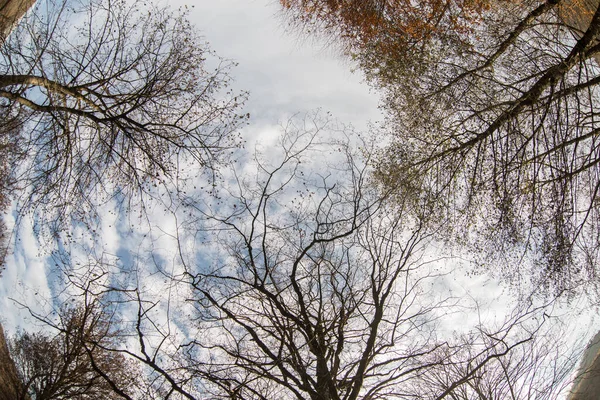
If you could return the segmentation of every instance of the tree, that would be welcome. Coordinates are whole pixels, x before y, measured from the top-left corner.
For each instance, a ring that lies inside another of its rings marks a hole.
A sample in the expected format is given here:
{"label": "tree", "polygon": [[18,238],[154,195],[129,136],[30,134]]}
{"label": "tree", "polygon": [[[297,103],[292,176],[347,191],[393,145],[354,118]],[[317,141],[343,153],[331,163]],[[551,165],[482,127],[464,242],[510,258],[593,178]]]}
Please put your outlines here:
{"label": "tree", "polygon": [[[15,189],[10,174],[10,164],[12,160],[9,154],[13,154],[16,152],[15,145],[16,142],[12,135],[14,127],[12,127],[10,121],[4,121],[5,125],[0,134],[0,149],[2,153],[0,160],[0,210],[4,211],[8,209],[10,201],[10,194]],[[0,3],[0,43],[4,43],[5,39],[10,33],[16,24],[26,12],[35,2],[35,0],[2,0]],[[3,219],[0,218],[0,274],[4,266],[5,259],[9,248],[8,232]]]}
{"label": "tree", "polygon": [[417,379],[417,388],[424,398],[448,398],[454,400],[537,399],[563,399],[572,383],[572,374],[580,353],[572,348],[568,350],[564,343],[565,327],[559,328],[554,324],[550,329],[542,324],[537,332],[516,345],[507,343],[503,340],[503,336],[512,329],[508,326],[516,321],[507,320],[503,327],[495,328],[495,332],[483,326],[478,330],[462,337],[461,346],[457,346],[454,353],[448,356],[448,361],[427,372]]}
{"label": "tree", "polygon": [[[59,331],[55,336],[45,333],[31,333],[23,332],[10,339],[8,344],[11,357],[16,366],[19,381],[17,399],[33,399],[40,400],[63,399],[113,399],[122,398],[118,391],[133,391],[136,383],[135,368],[121,354],[107,350],[106,346],[115,342],[114,327],[107,315],[99,311],[98,304],[90,304],[85,307],[62,309],[58,324],[53,326]],[[115,381],[120,386],[118,390]]]}
{"label": "tree", "polygon": [[[9,164],[11,160],[10,154],[15,154],[16,150],[15,146],[16,140],[11,136],[15,134],[15,130],[14,121],[9,120],[5,120],[5,125],[2,130],[2,144],[0,145],[2,150],[2,157],[0,161],[0,210],[7,210],[10,200],[10,194],[15,189],[11,184]],[[16,25],[23,16],[34,4],[36,0],[1,0],[0,5],[0,43],[3,43]],[[0,272],[4,265],[4,262],[8,248],[6,241],[6,228],[3,218],[0,222]]]}
{"label": "tree", "polygon": [[175,11],[141,2],[111,1],[48,0],[39,2],[21,21],[0,49],[0,113],[3,124],[3,137],[17,148],[11,155],[12,175],[17,183],[21,211],[37,210],[37,222],[89,221],[95,219],[94,206],[112,200],[125,204],[153,192],[156,185],[173,187],[178,179],[183,179],[185,163],[195,163],[195,175],[199,170],[210,178],[231,149],[241,145],[236,130],[246,117],[235,114],[246,96],[225,92],[231,64],[214,56],[186,18],[186,10]]}
{"label": "tree", "polygon": [[0,3],[0,36],[1,38],[0,43],[4,42],[5,38],[9,35],[13,28],[27,11],[32,7],[36,0],[2,0]]}
{"label": "tree", "polygon": [[[398,393],[398,385],[428,366],[424,358],[444,346],[436,340],[434,332],[426,328],[435,312],[448,306],[447,301],[417,299],[421,286],[430,276],[417,274],[418,258],[412,259],[425,239],[422,234],[423,221],[404,220],[402,209],[382,211],[383,201],[366,188],[367,168],[343,141],[333,144],[343,155],[339,160],[331,149],[326,156],[337,165],[336,175],[311,175],[301,165],[315,138],[291,125],[282,140],[283,158],[271,166],[259,159],[258,164],[261,173],[255,184],[241,180],[222,197],[228,199],[227,208],[208,215],[208,231],[224,243],[227,258],[206,271],[187,264],[185,275],[194,293],[197,323],[204,333],[189,350],[188,368],[197,371],[210,383],[211,395],[220,398],[298,398],[327,399],[375,397]],[[217,362],[208,364],[198,355],[206,353]],[[395,341],[411,336],[411,342],[395,347]],[[292,198],[296,186],[303,190]]]}
{"label": "tree", "polygon": [[0,324],[0,400],[13,400],[19,396],[23,389],[23,385],[18,376],[16,368],[11,358],[4,333],[3,327]]}
{"label": "tree", "polygon": [[[371,77],[378,74],[385,75],[388,71],[387,62],[395,64],[400,62],[404,65],[410,64],[411,68],[417,68],[423,61],[420,56],[427,56],[421,52],[432,43],[455,45],[461,42],[461,35],[474,32],[478,24],[495,3],[488,0],[437,0],[399,1],[371,0],[365,1],[347,0],[279,0],[288,20],[295,27],[311,33],[323,35],[329,38],[336,44],[340,44],[343,51],[357,60],[365,72]],[[509,3],[511,0],[499,2]]]}
{"label": "tree", "polygon": [[[596,280],[600,243],[598,239],[598,131],[596,103],[599,79],[596,59],[599,50],[600,12],[597,2],[550,1],[503,1],[494,5],[475,2],[444,2],[443,12],[435,14],[441,23],[426,29],[408,46],[404,43],[413,37],[404,30],[396,31],[384,24],[376,37],[367,43],[351,40],[351,51],[373,84],[383,91],[383,108],[389,113],[387,128],[393,142],[379,159],[379,180],[387,187],[402,187],[436,204],[443,222],[453,228],[446,237],[460,237],[481,254],[482,264],[490,265],[490,260],[500,258],[503,265],[512,265],[517,268],[502,268],[506,278],[514,282],[529,282],[558,293]],[[388,8],[381,17],[393,24],[395,11],[399,13],[408,6],[402,2],[386,4]],[[534,267],[523,272],[522,259],[528,259]],[[438,2],[416,2],[424,8]],[[456,27],[445,20],[461,22]],[[483,8],[468,10],[479,3]]]}
{"label": "tree", "polygon": [[[231,173],[224,172],[224,182],[207,197],[199,190],[189,193],[176,216],[177,231],[161,230],[167,253],[145,245],[133,245],[142,252],[125,256],[111,265],[108,259],[91,261],[89,269],[69,270],[67,277],[85,299],[99,297],[113,312],[128,346],[108,347],[140,364],[153,388],[172,398],[257,399],[373,399],[394,397],[452,399],[467,386],[499,379],[507,385],[521,385],[522,372],[499,374],[499,366],[511,366],[518,355],[528,361],[549,307],[526,303],[519,307],[501,324],[493,326],[481,322],[455,329],[451,327],[457,319],[476,311],[444,289],[447,277],[427,247],[431,237],[428,208],[416,209],[413,201],[391,203],[369,183],[371,144],[351,136],[329,140],[323,133],[329,122],[316,117],[289,121],[278,144],[281,153],[267,147],[252,160],[242,159]],[[532,386],[554,396],[564,389],[565,373],[547,382],[540,363],[561,365],[562,360],[540,357],[528,364]],[[435,380],[446,375],[445,387]],[[241,174],[251,167],[253,174]]]}

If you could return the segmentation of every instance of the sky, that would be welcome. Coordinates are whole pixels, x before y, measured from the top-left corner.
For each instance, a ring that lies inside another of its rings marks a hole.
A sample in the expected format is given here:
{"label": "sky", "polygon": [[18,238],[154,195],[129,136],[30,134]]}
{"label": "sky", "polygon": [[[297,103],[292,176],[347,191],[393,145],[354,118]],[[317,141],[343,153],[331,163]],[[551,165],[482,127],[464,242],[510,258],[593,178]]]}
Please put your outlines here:
{"label": "sky", "polygon": [[[284,123],[292,116],[317,110],[328,111],[345,124],[351,124],[358,130],[366,130],[370,122],[376,122],[382,118],[378,105],[378,96],[369,89],[359,72],[352,72],[352,66],[325,42],[300,37],[297,32],[287,32],[276,1],[240,0],[221,0],[217,1],[185,1],[169,2],[173,8],[188,7],[190,20],[217,55],[239,64],[231,70],[232,90],[249,92],[249,98],[242,112],[251,114],[250,124],[242,131],[248,148],[273,140]],[[32,234],[30,221],[25,221],[15,250],[8,259],[0,281],[0,320],[9,334],[19,328],[29,329],[34,323],[15,301],[41,309],[48,306],[53,277],[46,275],[47,250]],[[117,254],[122,244],[118,220],[111,221],[108,207],[103,221],[104,251],[108,254]],[[12,225],[12,216],[7,216],[7,224]]]}
{"label": "sky", "polygon": [[377,94],[370,92],[359,72],[351,73],[352,66],[337,54],[335,50],[324,42],[301,37],[297,32],[286,32],[284,19],[275,0],[257,1],[222,0],[217,2],[197,1],[191,11],[191,17],[212,47],[220,56],[234,60],[240,64],[233,72],[236,88],[251,92],[247,107],[254,124],[270,124],[296,113],[309,111],[318,108],[332,112],[334,116],[361,129],[365,129],[367,121],[380,119]]}
{"label": "sky", "polygon": [[[231,71],[232,88],[237,91],[249,91],[249,98],[243,111],[251,114],[250,123],[242,133],[250,146],[273,140],[281,125],[292,116],[321,109],[332,113],[333,117],[346,124],[351,124],[359,131],[368,130],[369,124],[379,122],[383,117],[378,107],[378,95],[370,90],[359,72],[352,72],[354,66],[323,41],[303,37],[296,32],[287,31],[276,0],[203,0],[186,3],[190,8],[190,19],[219,56],[235,61],[238,65]],[[30,329],[32,322],[17,302],[44,307],[51,291],[52,278],[47,276],[45,263],[47,254],[31,232],[31,227],[26,220],[16,249],[7,261],[7,266],[0,279],[0,320],[9,334],[19,327]],[[465,278],[455,276],[449,278],[445,285],[456,291],[464,290],[481,299],[481,304],[490,304],[505,295],[502,289],[484,277]],[[124,245],[120,243],[122,226],[115,216],[103,221],[104,243],[106,254],[117,254]],[[593,334],[595,321],[585,316],[572,322],[581,330]],[[163,257],[169,257],[169,232],[176,228],[171,221],[164,228],[165,241],[161,248],[165,250]],[[172,2],[173,7],[186,5],[185,1]],[[497,311],[504,304],[495,303]],[[572,304],[576,308],[582,305]]]}
{"label": "sky", "polygon": [[[230,73],[234,91],[249,91],[249,98],[242,112],[251,114],[250,123],[242,132],[250,148],[262,142],[271,142],[278,134],[280,127],[292,116],[318,110],[331,112],[334,118],[346,124],[351,124],[359,131],[369,130],[369,123],[375,123],[383,118],[378,106],[378,95],[368,87],[359,71],[354,71],[353,65],[323,40],[307,37],[287,28],[277,0],[247,0],[189,1],[181,0],[170,3],[173,8],[183,7],[189,11],[189,18],[217,55],[237,63]],[[44,258],[47,254],[31,232],[26,220],[16,251],[11,257],[0,281],[0,320],[9,332],[22,324],[25,314],[12,299],[32,305],[49,293],[49,285],[45,270]],[[502,290],[483,276],[467,280],[453,278],[457,287],[469,287],[469,292],[494,298],[501,295]],[[118,221],[110,221],[108,212],[104,225],[106,253],[114,254],[120,250]]]}

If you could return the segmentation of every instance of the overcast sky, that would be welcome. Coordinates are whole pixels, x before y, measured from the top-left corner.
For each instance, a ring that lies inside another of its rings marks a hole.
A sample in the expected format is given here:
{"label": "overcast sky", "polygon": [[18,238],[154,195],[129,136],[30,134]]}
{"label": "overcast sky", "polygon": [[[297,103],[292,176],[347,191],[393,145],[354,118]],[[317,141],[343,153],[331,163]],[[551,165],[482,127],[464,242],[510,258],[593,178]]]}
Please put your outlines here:
{"label": "overcast sky", "polygon": [[[238,91],[247,91],[251,94],[244,111],[251,114],[250,124],[243,133],[249,142],[268,140],[269,136],[276,134],[278,125],[294,114],[307,112],[320,108],[331,113],[342,122],[353,125],[360,130],[366,129],[369,121],[380,120],[377,95],[371,92],[359,73],[351,73],[352,65],[342,59],[330,48],[318,41],[302,39],[296,33],[287,33],[276,1],[238,0],[221,0],[217,1],[182,1],[171,3],[174,8],[188,4],[190,8],[190,18],[209,45],[220,56],[240,64],[232,70],[233,88]],[[0,319],[9,333],[22,324],[26,314],[15,305],[14,299],[30,305],[36,304],[43,305],[50,293],[44,260],[46,248],[41,250],[26,223],[16,250],[9,260],[0,280]],[[106,227],[106,252],[117,251],[119,246],[114,224]]]}
{"label": "overcast sky", "polygon": [[360,74],[351,72],[352,66],[335,55],[335,51],[323,43],[301,38],[298,34],[284,30],[285,21],[280,14],[276,0],[221,0],[194,2],[191,17],[218,55],[237,61],[239,65],[233,72],[236,88],[250,91],[250,98],[247,107],[253,118],[254,123],[272,123],[291,114],[322,108],[341,120],[355,124],[359,128],[364,128],[367,121],[380,119],[377,96],[369,91]]}
{"label": "overcast sky", "polygon": [[[244,132],[248,140],[257,137],[265,139],[275,131],[277,126],[296,113],[302,113],[320,108],[331,113],[342,122],[352,124],[359,130],[366,130],[369,122],[375,122],[381,119],[377,95],[371,92],[359,73],[352,73],[352,65],[339,57],[333,49],[318,41],[302,39],[296,34],[285,30],[276,0],[212,0],[208,1],[194,1],[190,17],[218,55],[235,61],[240,64],[231,71],[234,89],[249,91],[250,95],[245,111],[251,114],[250,124]],[[7,267],[0,279],[0,320],[8,332],[13,332],[16,327],[23,324],[24,314],[10,298],[14,298],[29,304],[34,304],[50,294],[43,261],[44,249],[39,249],[33,235],[23,235],[17,251],[9,258]],[[456,286],[470,286],[469,293],[492,299],[500,289],[481,277],[463,281],[457,276],[450,278]],[[118,234],[114,225],[106,228],[106,232],[114,232],[107,236],[107,252],[119,251]],[[593,332],[592,319],[579,321],[581,330]],[[176,5],[185,5],[183,0]]]}

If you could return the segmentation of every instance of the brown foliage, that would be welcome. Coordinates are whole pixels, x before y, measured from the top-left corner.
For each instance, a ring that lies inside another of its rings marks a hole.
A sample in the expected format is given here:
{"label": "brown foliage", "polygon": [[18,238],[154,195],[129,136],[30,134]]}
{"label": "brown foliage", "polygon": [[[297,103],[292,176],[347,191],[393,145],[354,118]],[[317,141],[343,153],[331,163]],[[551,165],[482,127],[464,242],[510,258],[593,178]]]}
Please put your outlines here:
{"label": "brown foliage", "polygon": [[14,400],[19,398],[19,394],[23,391],[23,385],[19,378],[15,365],[10,355],[4,332],[2,325],[0,325],[0,400]]}
{"label": "brown foliage", "polygon": [[[332,34],[350,51],[373,85],[381,90],[392,145],[382,153],[379,162],[379,177],[384,186],[410,192],[418,199],[429,201],[449,229],[446,239],[468,245],[468,249],[479,255],[482,267],[488,268],[491,260],[501,262],[504,277],[519,284],[529,281],[560,293],[597,279],[597,261],[600,257],[598,193],[600,189],[599,171],[597,107],[599,77],[596,62],[600,49],[600,10],[596,1],[570,0],[480,2],[430,1],[373,3],[369,12],[351,2],[283,2],[297,21],[307,21]],[[535,267],[526,273],[519,267],[525,259]]]}
{"label": "brown foliage", "polygon": [[404,57],[410,49],[425,42],[439,39],[450,34],[463,34],[472,33],[483,13],[490,9],[493,2],[486,0],[421,0],[417,1],[403,0],[370,0],[366,1],[356,0],[279,0],[287,11],[293,23],[309,29],[315,28],[322,33],[333,35],[341,39],[346,50],[360,56],[367,52],[377,53],[381,58],[393,58]]}
{"label": "brown foliage", "polygon": [[135,378],[135,371],[121,354],[108,350],[106,346],[113,345],[115,340],[114,331],[108,316],[99,312],[96,306],[63,310],[59,323],[54,326],[59,332],[53,336],[47,333],[21,333],[9,340],[9,349],[15,364],[20,382],[18,399],[34,398],[38,400],[65,399],[117,399],[123,398],[115,389],[130,391]]}

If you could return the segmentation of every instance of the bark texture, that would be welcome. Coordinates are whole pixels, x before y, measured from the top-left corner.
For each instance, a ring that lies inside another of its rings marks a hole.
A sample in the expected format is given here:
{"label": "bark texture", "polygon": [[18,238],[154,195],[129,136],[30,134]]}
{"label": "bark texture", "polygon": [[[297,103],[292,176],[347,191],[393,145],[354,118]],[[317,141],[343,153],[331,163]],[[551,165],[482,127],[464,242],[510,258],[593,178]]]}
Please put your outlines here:
{"label": "bark texture", "polygon": [[0,0],[0,43],[3,43],[5,38],[9,35],[13,27],[30,8],[35,4],[36,0]]}
{"label": "bark texture", "polygon": [[0,400],[12,400],[19,399],[19,393],[21,392],[18,388],[22,385],[18,377],[17,371],[8,349],[2,326],[0,324]]}

